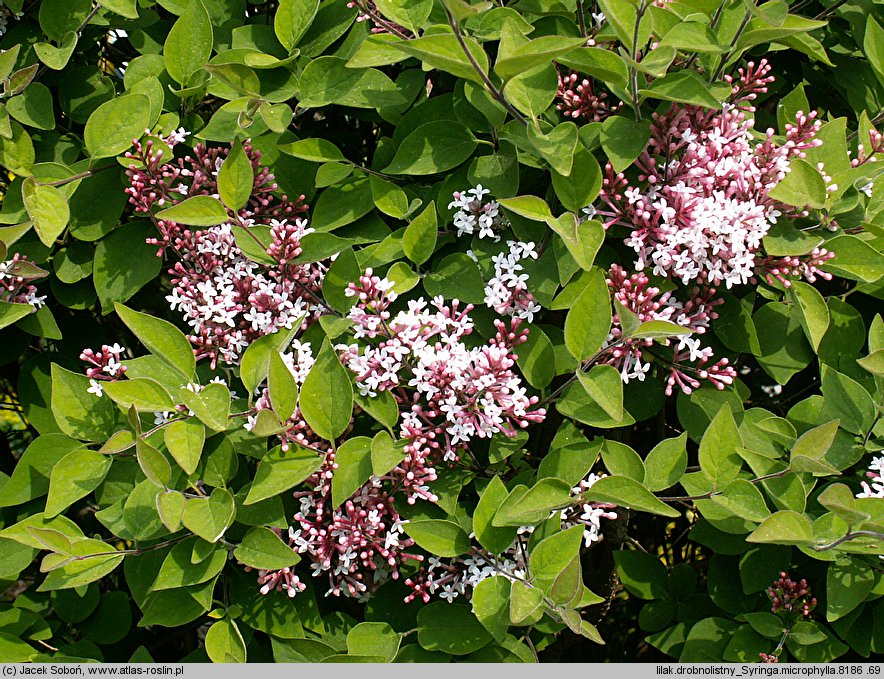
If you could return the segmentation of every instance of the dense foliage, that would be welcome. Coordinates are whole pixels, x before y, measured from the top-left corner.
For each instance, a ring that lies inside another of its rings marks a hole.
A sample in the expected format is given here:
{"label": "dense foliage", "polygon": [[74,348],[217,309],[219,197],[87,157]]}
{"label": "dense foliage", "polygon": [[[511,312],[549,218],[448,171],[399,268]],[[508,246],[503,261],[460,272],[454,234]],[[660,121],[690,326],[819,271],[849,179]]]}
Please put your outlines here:
{"label": "dense foliage", "polygon": [[633,660],[826,661],[884,654],[884,321],[876,314],[883,291],[884,181],[875,161],[884,153],[884,6],[870,0],[494,0],[5,0],[0,3],[0,163],[5,168],[0,209],[0,592],[0,661],[81,660],[503,662]]}

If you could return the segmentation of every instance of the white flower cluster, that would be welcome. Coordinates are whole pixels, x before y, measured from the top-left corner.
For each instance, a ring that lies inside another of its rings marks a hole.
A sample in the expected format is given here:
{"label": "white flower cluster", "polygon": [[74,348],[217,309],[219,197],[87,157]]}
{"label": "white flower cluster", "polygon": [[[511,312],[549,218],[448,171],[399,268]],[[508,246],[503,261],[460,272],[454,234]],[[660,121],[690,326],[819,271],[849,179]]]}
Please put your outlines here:
{"label": "white flower cluster", "polygon": [[[460,595],[464,595],[486,579],[495,576],[502,576],[511,581],[526,580],[527,570],[522,556],[523,552],[518,549],[512,549],[500,557],[487,558],[478,554],[469,556],[450,565],[446,564],[436,557],[429,557],[426,580],[427,590],[430,594],[436,594],[450,603]],[[457,569],[455,574],[452,568]]]}
{"label": "white flower cluster", "polygon": [[[616,513],[610,511],[615,506],[602,503],[587,502],[580,505],[563,509],[558,512],[562,521],[563,530],[582,524],[584,528],[584,544],[587,548],[602,539],[601,533],[602,529],[601,518],[612,520],[617,518]],[[599,480],[607,476],[606,474],[597,475],[590,472],[587,477],[579,482],[571,491],[571,496],[576,498],[581,496]],[[523,526],[518,529],[519,535],[529,535],[534,532],[535,526]],[[557,512],[551,512],[550,518],[555,516]]]}
{"label": "white flower cluster", "polygon": [[[235,243],[230,222],[217,226],[209,227],[195,236],[195,252],[202,260],[213,262],[213,266],[200,281],[183,279],[166,298],[172,310],[179,310],[196,336],[216,337],[224,343],[217,348],[225,362],[236,364],[255,333],[262,335],[272,333],[282,328],[289,329],[310,311],[310,305],[302,298],[293,294],[294,283],[271,279],[263,273],[260,265],[245,257]],[[300,236],[311,233],[313,229],[301,228]],[[214,331],[219,326],[225,329],[223,334]]]}
{"label": "white flower cluster", "polygon": [[449,203],[448,209],[457,208],[458,212],[453,216],[453,223],[457,230],[457,235],[469,234],[470,235],[477,234],[479,238],[490,238],[496,242],[500,240],[500,236],[496,234],[495,227],[500,226],[503,220],[499,210],[499,204],[493,200],[483,203],[483,197],[491,192],[480,184],[475,187],[467,190],[452,193],[454,200]]}
{"label": "white flower cluster", "polygon": [[[713,285],[722,280],[727,288],[746,283],[752,278],[756,251],[760,248],[762,239],[776,220],[776,215],[770,214],[764,206],[753,201],[726,197],[722,191],[716,191],[710,196],[698,196],[699,190],[681,182],[670,190],[670,202],[676,193],[683,202],[682,210],[678,213],[667,200],[650,192],[643,197],[662,218],[657,231],[659,240],[649,246],[640,232],[636,232],[625,242],[640,255],[635,267],[640,270],[652,265],[654,274],[660,276],[675,275],[685,284],[702,275]],[[631,202],[643,198],[636,189],[633,195],[626,195]]]}
{"label": "white flower cluster", "polygon": [[521,262],[526,259],[538,259],[534,242],[507,241],[508,251],[493,256],[494,275],[485,286],[485,304],[499,313],[533,322],[534,314],[542,310],[528,290],[528,274],[524,273]]}
{"label": "white flower cluster", "polygon": [[862,491],[855,496],[858,498],[884,498],[884,456],[880,457],[875,457],[869,466],[867,474],[872,483],[861,481]]}

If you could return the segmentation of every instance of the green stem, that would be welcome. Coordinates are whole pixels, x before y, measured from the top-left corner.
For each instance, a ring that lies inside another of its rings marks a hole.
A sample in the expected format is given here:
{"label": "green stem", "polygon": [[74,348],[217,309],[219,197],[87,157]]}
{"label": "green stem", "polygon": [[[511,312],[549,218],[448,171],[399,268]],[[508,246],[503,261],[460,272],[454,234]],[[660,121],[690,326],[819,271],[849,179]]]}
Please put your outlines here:
{"label": "green stem", "polygon": [[528,122],[526,118],[506,100],[502,93],[494,84],[489,77],[474,58],[465,41],[457,23],[447,6],[443,3],[443,8],[446,14],[448,22],[462,50],[473,68],[479,76],[488,92],[496,100],[518,121],[527,127]]}

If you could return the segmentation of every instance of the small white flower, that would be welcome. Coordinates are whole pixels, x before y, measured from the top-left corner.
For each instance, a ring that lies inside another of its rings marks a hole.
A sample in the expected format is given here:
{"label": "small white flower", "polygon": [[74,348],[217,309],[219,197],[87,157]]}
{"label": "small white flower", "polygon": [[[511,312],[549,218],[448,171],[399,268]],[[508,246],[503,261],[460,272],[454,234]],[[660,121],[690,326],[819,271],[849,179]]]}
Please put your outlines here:
{"label": "small white flower", "polygon": [[103,387],[100,382],[94,379],[89,379],[90,386],[87,390],[88,393],[91,393],[99,397],[103,396]]}

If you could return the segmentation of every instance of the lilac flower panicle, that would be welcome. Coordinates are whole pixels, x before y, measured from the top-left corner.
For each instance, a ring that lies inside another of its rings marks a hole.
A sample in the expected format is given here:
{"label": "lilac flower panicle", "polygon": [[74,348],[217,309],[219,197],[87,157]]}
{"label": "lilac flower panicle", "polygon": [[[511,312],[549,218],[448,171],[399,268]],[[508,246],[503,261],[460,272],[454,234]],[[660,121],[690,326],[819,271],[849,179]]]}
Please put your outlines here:
{"label": "lilac flower panicle", "polygon": [[[222,224],[195,230],[168,220],[153,218],[160,234],[147,242],[160,246],[159,255],[170,249],[177,258],[170,269],[173,289],[167,298],[171,309],[180,313],[192,331],[189,337],[199,358],[209,358],[213,368],[218,361],[236,365],[244,349],[257,338],[283,328],[305,325],[315,319],[322,310],[319,292],[326,266],[323,262],[298,264],[297,259],[302,253],[301,240],[313,231],[300,215],[306,211],[302,195],[295,201],[273,195],[279,189],[268,169],[260,165],[260,154],[246,141],[243,148],[252,165],[254,177],[252,196],[244,207]],[[162,151],[153,149],[152,141],[135,143],[135,151],[128,153],[129,199],[138,211],[151,214],[153,206],[168,207],[196,195],[218,197],[217,174],[229,150],[196,145],[191,156],[163,161]],[[257,239],[253,227],[269,227],[269,240],[264,248],[275,264],[258,263],[248,258],[237,243],[234,227],[239,228],[242,237]],[[188,133],[178,130],[162,140],[173,148],[184,140]]]}
{"label": "lilac flower panicle", "polygon": [[832,277],[818,268],[833,255],[821,249],[804,258],[765,258],[761,253],[763,238],[779,218],[803,216],[808,212],[788,206],[770,197],[769,192],[786,176],[794,159],[805,157],[807,150],[822,143],[815,136],[821,126],[814,113],[797,112],[795,122],[787,125],[784,144],[775,142],[773,129],[767,130],[765,140],[755,143],[752,131],[753,100],[771,83],[770,66],[764,59],[757,66],[751,61],[738,78],[726,77],[732,85],[731,100],[719,111],[679,104],[652,117],[650,142],[634,164],[639,173],[634,184],[622,173],[615,173],[610,163],[606,166],[601,195],[603,206],[598,212],[606,227],[623,226],[632,231],[625,243],[637,253],[635,268],[690,284],[736,286],[754,281],[756,274],[788,284],[791,276],[800,275],[812,281],[817,277]]}

